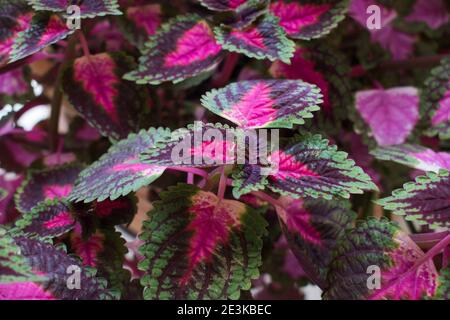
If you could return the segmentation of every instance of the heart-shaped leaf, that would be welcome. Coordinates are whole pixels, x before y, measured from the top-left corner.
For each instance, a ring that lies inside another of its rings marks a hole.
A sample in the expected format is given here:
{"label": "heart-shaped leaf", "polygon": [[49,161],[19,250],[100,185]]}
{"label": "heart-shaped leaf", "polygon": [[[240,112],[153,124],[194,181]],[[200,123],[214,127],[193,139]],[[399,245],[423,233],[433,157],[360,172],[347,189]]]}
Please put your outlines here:
{"label": "heart-shaped leaf", "polygon": [[444,152],[436,152],[430,149],[417,145],[405,144],[401,145],[382,147],[375,149],[370,153],[379,159],[392,161],[406,165],[419,170],[437,172],[441,169],[445,169],[450,170],[450,153]]}
{"label": "heart-shaped leaf", "polygon": [[136,134],[131,134],[127,139],[120,141],[111,147],[106,154],[83,171],[81,173],[70,196],[71,201],[81,201],[90,202],[94,200],[102,201],[109,198],[113,200],[126,195],[137,190],[142,187],[148,185],[158,178],[164,171],[166,167],[144,164],[138,159],[141,152],[154,146],[156,142],[170,135],[170,130],[150,128],[148,131],[143,130]]}
{"label": "heart-shaped leaf", "polygon": [[56,12],[63,12],[69,15],[72,13],[67,9],[74,4],[78,6],[80,10],[80,18],[93,18],[98,16],[113,15],[120,15],[122,14],[119,8],[119,4],[117,0],[93,0],[77,2],[78,1],[64,0],[28,0],[29,4],[33,7],[34,10],[44,10]]}
{"label": "heart-shaped leaf", "polygon": [[[328,277],[327,276],[329,287],[324,294],[325,299],[408,299],[415,300],[433,297],[436,292],[438,274],[432,260],[426,260],[415,269],[415,265],[424,255],[423,251],[404,233],[389,221],[372,219],[363,222],[343,236],[335,247]],[[373,279],[378,276],[379,272],[381,288],[376,288],[376,283]]]}
{"label": "heart-shaped leaf", "polygon": [[450,205],[449,201],[450,197],[450,183],[449,172],[446,170],[440,170],[438,173],[428,172],[426,176],[420,176],[416,178],[415,182],[409,182],[403,185],[403,189],[398,189],[393,191],[391,196],[377,201],[378,204],[382,205],[385,209],[390,210],[397,214],[406,216],[405,219],[416,221],[421,224],[427,224],[433,229],[441,227],[449,229],[450,225]]}
{"label": "heart-shaped leaf", "polygon": [[268,59],[272,61],[279,60],[288,63],[292,57],[295,49],[295,43],[287,38],[285,32],[278,24],[279,19],[271,15],[266,15],[254,25],[242,30],[232,28],[222,25],[214,29],[217,41],[226,50],[234,52],[242,53],[249,57],[259,59]]}
{"label": "heart-shaped leaf", "polygon": [[419,100],[417,88],[412,87],[399,87],[386,90],[382,89],[359,91],[356,94],[356,109],[364,120],[369,126],[375,139],[380,146],[394,145],[403,143],[412,131],[419,118]]}
{"label": "heart-shaped leaf", "polygon": [[197,167],[211,167],[226,164],[231,164],[235,163],[237,150],[237,134],[235,130],[226,125],[216,124],[205,124],[201,122],[196,122],[186,128],[182,128],[175,131],[170,135],[156,142],[154,146],[141,153],[140,161],[146,164],[168,167],[180,166]]}
{"label": "heart-shaped leaf", "polygon": [[19,33],[25,30],[29,27],[33,14],[30,8],[24,0],[11,1],[9,0],[0,0],[0,66],[8,62],[13,48],[14,42],[18,34]]}
{"label": "heart-shaped leaf", "polygon": [[216,43],[213,33],[206,21],[201,19],[198,15],[192,14],[193,15],[179,16],[162,25],[155,35],[151,37],[141,58],[138,70],[129,73],[125,75],[125,79],[135,81],[140,84],[159,84],[166,81],[171,81],[177,83],[187,78],[193,77],[205,72],[213,70],[219,63],[221,59],[221,46]]}
{"label": "heart-shaped leaf", "polygon": [[441,139],[448,139],[450,135],[450,57],[442,60],[439,66],[431,70],[431,73],[425,82],[421,95],[421,112],[423,116],[430,119],[432,127],[428,131],[429,134],[433,136],[438,134]]}
{"label": "heart-shaped leaf", "polygon": [[27,28],[17,34],[14,43],[12,52],[10,54],[11,62],[22,59],[39,51],[50,45],[55,43],[73,33],[76,30],[69,29],[65,21],[59,16],[55,14],[40,13],[36,13],[33,17]]}
{"label": "heart-shaped leaf", "polygon": [[319,135],[314,135],[308,133],[295,137],[288,146],[271,154],[269,162],[275,167],[269,177],[269,181],[268,188],[283,195],[287,195],[296,198],[307,197],[331,199],[334,197],[340,197],[349,198],[350,194],[364,192],[361,190],[377,190],[376,185],[372,182],[370,178],[360,167],[356,166],[353,160],[347,159],[347,153],[337,150],[337,147],[329,144],[328,140],[324,139]]}
{"label": "heart-shaped leaf", "polygon": [[123,75],[134,66],[133,60],[122,53],[116,52],[85,56],[77,59],[64,71],[63,80],[63,89],[70,102],[91,125],[95,127],[104,135],[116,139],[126,138],[128,134],[139,130],[139,120],[147,106],[146,91],[129,81],[122,80]]}
{"label": "heart-shaped leaf", "polygon": [[271,13],[280,18],[280,24],[291,38],[307,40],[319,38],[327,34],[336,27],[338,23],[344,19],[347,11],[348,1],[333,1],[330,3],[317,4],[312,1],[309,4],[304,2],[300,3],[296,1],[288,2],[284,1],[274,1],[270,6]]}
{"label": "heart-shaped leaf", "polygon": [[323,288],[326,287],[326,277],[331,259],[332,250],[335,248],[338,240],[347,230],[351,228],[356,217],[356,213],[350,210],[350,203],[343,201],[339,202],[335,201],[328,201],[320,199],[309,199],[305,200],[295,199],[288,197],[283,197],[280,201],[284,204],[284,208],[277,208],[277,212],[280,219],[282,230],[289,244],[290,248],[298,260],[303,270]]}
{"label": "heart-shaped leaf", "polygon": [[47,200],[62,199],[68,197],[79,174],[82,169],[82,166],[78,164],[71,164],[39,170],[30,170],[25,180],[16,194],[15,199],[16,206],[19,211],[23,213],[26,213],[31,211]]}
{"label": "heart-shaped leaf", "polygon": [[202,97],[202,105],[209,110],[237,124],[239,127],[247,129],[256,128],[292,128],[294,124],[303,124],[305,118],[312,118],[312,112],[321,109],[317,106],[322,102],[320,91],[317,87],[299,80],[253,80],[233,83],[221,89],[214,89]]}
{"label": "heart-shaped leaf", "polygon": [[147,273],[141,278],[141,283],[145,286],[144,299],[238,299],[241,289],[248,290],[251,286],[251,279],[258,277],[261,262],[262,236],[265,232],[266,223],[256,211],[237,201],[220,199],[213,193],[202,191],[194,186],[181,184],[161,194],[162,201],[154,203],[154,209],[149,212],[150,220],[145,222],[141,239],[145,242],[140,249],[145,258],[138,267]]}

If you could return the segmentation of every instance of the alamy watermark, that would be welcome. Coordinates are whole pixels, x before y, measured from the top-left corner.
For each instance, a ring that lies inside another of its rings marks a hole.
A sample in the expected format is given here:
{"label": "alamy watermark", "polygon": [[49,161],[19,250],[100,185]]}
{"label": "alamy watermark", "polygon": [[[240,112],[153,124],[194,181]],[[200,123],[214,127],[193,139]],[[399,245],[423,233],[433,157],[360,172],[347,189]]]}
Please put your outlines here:
{"label": "alamy watermark", "polygon": [[205,128],[203,122],[195,122],[191,130],[185,129],[180,129],[172,134],[172,141],[178,141],[172,149],[171,154],[171,160],[174,165],[212,165],[217,166],[231,164],[257,164],[262,168],[260,174],[265,175],[272,174],[278,170],[278,157],[271,156],[279,150],[279,129],[257,129]]}
{"label": "alamy watermark", "polygon": [[77,5],[71,5],[67,7],[66,14],[66,24],[68,29],[73,30],[77,30],[81,29],[81,8]]}
{"label": "alamy watermark", "polygon": [[70,265],[66,270],[66,274],[70,275],[69,276],[66,281],[66,285],[69,290],[80,290],[81,288],[81,273],[82,271],[80,267],[76,265]]}

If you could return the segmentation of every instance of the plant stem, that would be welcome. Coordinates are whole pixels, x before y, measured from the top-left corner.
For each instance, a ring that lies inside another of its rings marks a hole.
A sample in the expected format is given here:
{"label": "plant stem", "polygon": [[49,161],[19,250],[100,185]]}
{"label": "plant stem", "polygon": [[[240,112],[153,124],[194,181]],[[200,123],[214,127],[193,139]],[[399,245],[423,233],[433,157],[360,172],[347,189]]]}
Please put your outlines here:
{"label": "plant stem", "polygon": [[84,56],[89,57],[90,57],[91,54],[90,53],[88,42],[84,34],[81,30],[78,30],[77,32],[79,40],[81,44],[83,50]]}
{"label": "plant stem", "polygon": [[188,172],[187,177],[187,183],[190,184],[194,184],[194,174],[192,172]]}
{"label": "plant stem", "polygon": [[75,49],[76,45],[77,37],[71,36],[67,47],[65,53],[64,58],[58,70],[58,75],[54,87],[54,92],[53,97],[51,103],[51,112],[49,124],[50,148],[51,151],[55,151],[57,149],[58,141],[59,117],[60,119],[61,107],[63,98],[63,94],[61,89],[63,72],[64,65],[75,56]]}
{"label": "plant stem", "polygon": [[229,53],[227,56],[222,69],[220,73],[213,80],[213,87],[221,87],[228,83],[232,75],[236,65],[239,60],[240,56],[238,53]]}
{"label": "plant stem", "polygon": [[188,167],[180,167],[174,166],[176,167],[170,167],[166,169],[180,172],[192,173],[192,174],[200,176],[206,179],[208,178],[208,172],[207,172],[204,170],[196,168]]}
{"label": "plant stem", "polygon": [[225,193],[227,185],[227,177],[225,173],[225,166],[223,166],[219,169],[221,169],[221,174],[219,184],[218,191],[217,195],[220,200],[224,198]]}
{"label": "plant stem", "polygon": [[378,291],[369,298],[369,300],[374,300],[378,299],[384,295],[387,291],[410,275],[411,273],[416,271],[422,264],[431,259],[442,251],[445,250],[450,243],[450,235],[448,235],[438,243],[424,255],[416,261],[414,265],[407,271],[392,281],[382,289]]}
{"label": "plant stem", "polygon": [[255,191],[251,193],[251,194],[263,200],[268,202],[274,207],[278,207],[284,209],[286,209],[285,205],[280,202],[279,200],[272,197],[261,191]]}

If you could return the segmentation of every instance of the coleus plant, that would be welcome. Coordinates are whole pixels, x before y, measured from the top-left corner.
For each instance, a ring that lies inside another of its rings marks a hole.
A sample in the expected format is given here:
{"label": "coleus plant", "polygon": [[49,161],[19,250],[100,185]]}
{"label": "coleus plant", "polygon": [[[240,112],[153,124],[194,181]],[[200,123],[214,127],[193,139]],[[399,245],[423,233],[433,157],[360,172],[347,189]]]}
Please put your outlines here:
{"label": "coleus plant", "polygon": [[[450,189],[449,119],[450,95],[450,6],[443,0],[397,2],[356,0],[200,0],[178,1],[114,0],[76,1],[0,0],[0,273],[0,299],[178,299],[301,298],[305,282],[320,287],[323,299],[449,299]],[[43,121],[33,122],[32,115],[49,106],[50,114]],[[367,11],[372,4],[380,10]]]}

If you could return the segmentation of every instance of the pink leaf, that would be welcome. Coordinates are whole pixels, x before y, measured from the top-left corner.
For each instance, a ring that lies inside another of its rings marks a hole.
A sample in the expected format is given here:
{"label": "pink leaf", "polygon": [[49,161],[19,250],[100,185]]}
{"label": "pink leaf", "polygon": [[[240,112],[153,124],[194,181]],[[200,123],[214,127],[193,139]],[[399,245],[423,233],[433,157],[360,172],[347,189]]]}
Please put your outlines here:
{"label": "pink leaf", "polygon": [[382,146],[388,145],[399,144],[404,142],[413,129],[419,117],[419,100],[417,88],[412,87],[399,87],[386,90],[380,89],[362,91],[356,92],[356,108],[359,112],[364,120],[370,127],[374,137],[378,144]]}
{"label": "pink leaf", "polygon": [[44,290],[39,284],[32,282],[14,282],[10,283],[0,283],[0,300],[55,300],[51,293]]}
{"label": "pink leaf", "polygon": [[437,110],[435,112],[432,118],[432,122],[433,126],[439,125],[439,124],[447,122],[450,118],[450,90],[448,90],[445,94],[443,98],[439,101],[439,106]]}
{"label": "pink leaf", "polygon": [[414,6],[412,11],[405,19],[411,22],[423,22],[427,24],[431,29],[437,29],[443,25],[447,24],[450,20],[450,16],[447,10],[447,6],[443,0],[417,0]]}
{"label": "pink leaf", "polygon": [[395,60],[401,60],[406,58],[411,55],[413,50],[413,46],[416,40],[414,36],[408,34],[397,30],[391,25],[388,25],[380,30],[373,31],[371,35],[372,41],[377,42],[385,49],[389,51]]}

